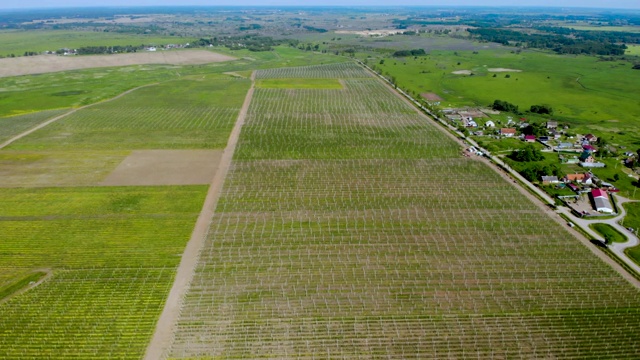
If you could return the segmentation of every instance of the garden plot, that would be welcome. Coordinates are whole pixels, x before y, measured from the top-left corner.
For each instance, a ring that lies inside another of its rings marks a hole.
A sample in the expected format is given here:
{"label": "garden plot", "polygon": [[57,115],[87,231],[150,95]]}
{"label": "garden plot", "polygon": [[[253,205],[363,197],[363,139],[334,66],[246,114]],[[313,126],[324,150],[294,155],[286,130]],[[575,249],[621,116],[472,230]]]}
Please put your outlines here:
{"label": "garden plot", "polygon": [[[477,358],[634,358],[640,356],[636,340],[640,333],[640,292],[604,263],[484,163],[460,157],[458,145],[392,94],[373,79],[345,79],[345,92],[336,98],[325,90],[256,89],[238,147],[177,324],[174,339],[165,355],[170,358]],[[286,70],[261,73],[257,76],[293,76]],[[334,69],[328,66],[308,68],[313,76]],[[340,78],[346,69],[336,69],[334,77]]]}
{"label": "garden plot", "polygon": [[105,186],[134,186],[157,185],[186,185],[209,184],[213,178],[222,154],[222,150],[144,150],[135,151],[129,156],[111,173],[99,184]]}

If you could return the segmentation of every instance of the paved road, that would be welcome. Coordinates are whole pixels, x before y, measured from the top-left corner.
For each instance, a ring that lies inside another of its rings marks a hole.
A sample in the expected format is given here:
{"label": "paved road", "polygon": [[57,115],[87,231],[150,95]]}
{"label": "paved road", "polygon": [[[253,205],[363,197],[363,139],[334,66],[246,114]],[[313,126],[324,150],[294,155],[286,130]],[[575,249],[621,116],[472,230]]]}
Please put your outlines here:
{"label": "paved road", "polygon": [[574,223],[595,239],[602,239],[602,236],[590,228],[589,225],[599,223],[607,224],[611,226],[627,237],[628,241],[624,243],[615,243],[608,245],[608,248],[621,260],[640,275],[640,265],[637,264],[624,253],[626,249],[639,245],[640,241],[637,235],[637,229],[635,234],[629,231],[619,223],[626,215],[626,211],[622,205],[623,204],[629,202],[636,202],[614,194],[614,197],[619,209],[619,214],[612,218],[600,220],[601,219],[585,219],[574,216],[571,212],[571,210],[565,207],[560,207],[558,211],[569,218]]}

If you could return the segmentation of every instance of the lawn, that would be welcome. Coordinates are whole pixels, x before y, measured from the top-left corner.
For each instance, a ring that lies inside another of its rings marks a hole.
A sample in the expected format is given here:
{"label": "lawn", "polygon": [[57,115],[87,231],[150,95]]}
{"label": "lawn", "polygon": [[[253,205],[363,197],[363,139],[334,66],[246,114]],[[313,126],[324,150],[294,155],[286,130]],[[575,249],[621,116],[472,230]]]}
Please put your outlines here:
{"label": "lawn", "polygon": [[617,230],[611,226],[607,224],[595,223],[597,224],[591,224],[590,227],[601,235],[603,236],[603,238],[609,242],[623,243],[627,242],[627,238]]}

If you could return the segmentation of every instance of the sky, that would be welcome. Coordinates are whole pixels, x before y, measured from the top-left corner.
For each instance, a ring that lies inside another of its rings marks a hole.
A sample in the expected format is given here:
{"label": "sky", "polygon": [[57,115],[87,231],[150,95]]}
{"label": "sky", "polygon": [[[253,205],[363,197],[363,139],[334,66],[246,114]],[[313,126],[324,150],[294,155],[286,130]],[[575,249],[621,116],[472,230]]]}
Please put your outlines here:
{"label": "sky", "polygon": [[186,6],[190,5],[201,6],[391,6],[531,6],[576,7],[640,9],[640,0],[611,0],[607,1],[597,0],[482,0],[396,0],[392,1],[386,0],[308,0],[304,1],[288,0],[151,0],[96,0],[90,1],[82,0],[0,0],[0,9],[34,8],[71,7],[106,6],[162,6],[179,5]]}

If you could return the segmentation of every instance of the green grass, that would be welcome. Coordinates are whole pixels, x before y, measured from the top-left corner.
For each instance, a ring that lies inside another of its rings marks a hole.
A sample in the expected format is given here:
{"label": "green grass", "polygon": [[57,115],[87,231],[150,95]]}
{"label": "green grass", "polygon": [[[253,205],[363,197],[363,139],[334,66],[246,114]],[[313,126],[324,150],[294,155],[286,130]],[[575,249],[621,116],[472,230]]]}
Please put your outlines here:
{"label": "green grass", "polygon": [[605,241],[607,239],[611,242],[622,243],[627,242],[627,238],[617,230],[608,224],[597,223],[595,224],[591,224],[590,227],[604,237]]}
{"label": "green grass", "polygon": [[24,288],[38,281],[48,274],[45,272],[36,272],[28,275],[7,286],[0,287],[0,301],[10,296]]}
{"label": "green grass", "polygon": [[566,25],[565,27],[572,28],[576,30],[587,31],[598,31],[619,32],[623,32],[640,33],[640,27],[634,26],[580,26],[582,25],[572,26]]}
{"label": "green grass", "polygon": [[635,202],[629,203],[622,204],[626,211],[626,215],[624,219],[622,224],[626,227],[630,227],[634,229],[640,229],[640,202]]}
{"label": "green grass", "polygon": [[640,246],[634,246],[636,247],[629,248],[625,250],[625,254],[630,258],[637,264],[640,265]]}
{"label": "green grass", "polygon": [[256,88],[283,89],[344,89],[337,79],[261,79],[256,82]]}
{"label": "green grass", "polygon": [[627,45],[627,47],[626,54],[631,55],[640,56],[640,45]]}
{"label": "green grass", "polygon": [[47,51],[55,51],[64,48],[77,48],[87,46],[115,46],[138,45],[143,44],[148,45],[183,44],[192,41],[192,39],[168,36],[133,34],[128,34],[113,32],[79,31],[67,30],[32,30],[28,31],[14,30],[5,30],[0,32],[0,41],[3,45],[0,55],[6,56],[12,54],[19,56],[28,51],[42,52]]}

